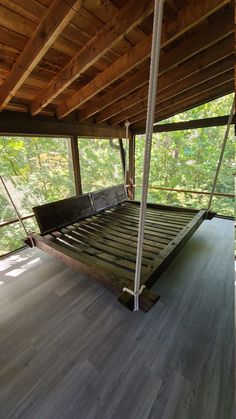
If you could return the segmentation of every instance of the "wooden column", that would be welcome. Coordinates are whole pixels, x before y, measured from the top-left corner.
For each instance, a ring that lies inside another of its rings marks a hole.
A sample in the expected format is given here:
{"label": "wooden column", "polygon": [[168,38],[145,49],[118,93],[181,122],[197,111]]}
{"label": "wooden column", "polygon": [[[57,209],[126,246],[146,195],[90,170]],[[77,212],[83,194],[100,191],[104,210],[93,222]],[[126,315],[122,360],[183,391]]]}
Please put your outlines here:
{"label": "wooden column", "polygon": [[73,167],[75,183],[76,195],[78,196],[82,195],[82,190],[81,175],[80,164],[79,155],[78,142],[78,138],[75,134],[74,136],[71,136],[71,150]]}
{"label": "wooden column", "polygon": [[126,159],[125,150],[123,144],[123,140],[121,139],[119,139],[119,144],[120,154],[122,166],[123,174],[125,176],[126,165],[125,160]]}
{"label": "wooden column", "polygon": [[129,139],[129,178],[128,180],[129,188],[131,199],[134,199],[135,195],[135,186],[134,188],[135,182],[135,135],[131,135]]}

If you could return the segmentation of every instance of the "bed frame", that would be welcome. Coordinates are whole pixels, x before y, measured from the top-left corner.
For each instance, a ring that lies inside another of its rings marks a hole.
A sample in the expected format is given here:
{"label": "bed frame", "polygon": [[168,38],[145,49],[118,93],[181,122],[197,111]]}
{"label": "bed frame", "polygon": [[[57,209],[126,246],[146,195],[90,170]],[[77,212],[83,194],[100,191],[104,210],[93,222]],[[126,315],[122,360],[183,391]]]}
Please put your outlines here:
{"label": "bed frame", "polygon": [[[139,202],[128,200],[123,185],[113,187],[83,195],[44,205],[33,208],[34,213],[40,229],[40,234],[31,233],[25,241],[29,246],[34,245],[61,260],[71,267],[97,280],[116,294],[120,302],[133,309],[133,297],[129,294],[122,291],[124,287],[133,289],[134,282],[139,213]],[[140,306],[145,311],[150,309],[159,297],[149,290],[165,269],[206,217],[206,211],[153,204],[148,204],[147,207],[142,264],[141,281],[146,287],[140,298]],[[215,214],[209,212],[206,218],[211,219]]]}

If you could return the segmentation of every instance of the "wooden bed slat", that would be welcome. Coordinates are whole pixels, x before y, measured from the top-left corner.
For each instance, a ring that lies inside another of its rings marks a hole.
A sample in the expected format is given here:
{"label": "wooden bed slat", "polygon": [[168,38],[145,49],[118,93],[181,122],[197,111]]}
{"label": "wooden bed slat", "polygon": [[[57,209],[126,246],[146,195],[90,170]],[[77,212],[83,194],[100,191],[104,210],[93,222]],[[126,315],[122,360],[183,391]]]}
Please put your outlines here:
{"label": "wooden bed slat", "polygon": [[[174,236],[176,234],[182,229],[170,226],[166,224],[159,223],[159,225],[155,227],[150,227],[146,225],[145,226],[145,232],[147,235],[158,236],[158,231],[159,231],[158,227],[160,228],[162,232],[167,232],[173,233]],[[132,230],[136,231],[136,228],[138,224],[138,222],[129,218],[125,219],[121,218],[119,220],[114,217],[110,216],[110,215],[105,213],[104,218],[109,220],[112,222],[117,220],[117,222],[125,226],[128,230]]]}
{"label": "wooden bed slat", "polygon": [[[178,229],[180,229],[187,223],[185,222],[179,222],[177,221],[175,222],[172,220],[169,221],[165,219],[161,219],[161,217],[159,217],[159,218],[155,220],[151,220],[147,218],[145,220],[145,224],[147,228],[149,225],[154,227],[154,228],[160,225],[166,226]],[[138,215],[133,214],[125,214],[122,212],[120,216],[121,219],[126,220],[128,219],[129,220],[132,222],[137,224],[139,220]],[[119,218],[119,213],[117,214],[114,212],[112,212],[112,213],[108,211],[107,214],[115,218]]]}
{"label": "wooden bed slat", "polygon": [[[132,296],[123,295],[123,287],[133,289],[135,273],[138,231],[139,223],[139,202],[126,200],[123,184],[112,188],[42,206],[35,209],[35,213],[40,226],[43,231],[41,234],[32,234],[31,236],[37,247],[59,258],[69,265],[93,277],[118,295],[121,301],[132,307]],[[147,204],[142,263],[141,282],[149,289],[205,218],[206,212],[153,204]],[[145,291],[141,298],[143,309],[148,310],[157,300],[157,296]]]}
{"label": "wooden bed slat", "polygon": [[128,264],[124,262],[118,258],[113,255],[106,252],[97,245],[92,246],[90,242],[86,242],[80,243],[62,233],[57,231],[57,234],[53,233],[51,234],[57,239],[53,242],[56,243],[60,242],[60,244],[66,249],[70,249],[72,248],[81,259],[82,262],[87,256],[91,256],[96,259],[99,264],[101,261],[101,266],[107,267],[106,262],[111,263],[109,262],[116,263],[124,267],[124,270],[112,265],[108,268],[113,272],[115,272],[125,277],[130,278],[130,273],[126,270],[129,269],[129,271],[133,271],[134,266],[132,263]]}
{"label": "wooden bed slat", "polygon": [[[117,231],[113,229],[108,227],[104,224],[87,224],[83,224],[83,228],[87,231],[94,232],[99,232],[99,233],[102,237],[110,239],[115,242],[117,242],[120,244],[127,244],[132,247],[136,249],[137,245],[137,235],[133,236],[124,233],[120,233]],[[145,249],[149,252],[153,251],[155,255],[156,254],[158,247],[154,241],[149,241],[145,240],[144,247],[144,251]]]}
{"label": "wooden bed slat", "polygon": [[[135,254],[130,252],[128,253],[124,251],[125,249],[120,243],[114,242],[107,240],[99,239],[99,235],[89,236],[92,238],[86,237],[75,231],[68,229],[68,233],[67,234],[76,239],[76,237],[80,237],[84,242],[85,243],[89,244],[92,248],[98,248],[105,251],[110,254],[119,256],[120,257],[128,261],[132,262],[132,266],[133,268],[133,263],[136,259]],[[145,256],[143,259],[143,263],[144,265],[148,265],[153,258],[154,260],[155,254],[152,254],[152,258],[147,259]],[[110,246],[109,243],[113,243]]]}
{"label": "wooden bed slat", "polygon": [[[177,214],[173,212],[165,213],[158,211],[155,212],[154,210],[150,211],[146,210],[146,216],[148,220],[156,219],[161,218],[165,219],[176,220],[185,222],[192,219],[193,218],[195,214]],[[139,217],[139,209],[133,207],[127,206],[123,204],[121,207],[124,213],[130,214],[137,214]]]}
{"label": "wooden bed slat", "polygon": [[[101,220],[89,224],[89,228],[95,228],[95,229],[99,228],[99,232],[104,230],[110,232],[113,237],[115,237],[116,241],[117,241],[121,242],[119,243],[128,242],[130,246],[136,247],[137,240],[137,236],[136,232],[132,232],[131,234],[127,234],[127,230],[122,228],[120,228],[113,224],[109,223],[105,223]],[[150,240],[144,239],[144,248],[148,251],[153,251],[155,254],[158,250],[158,246],[155,242]],[[112,228],[110,227],[112,224]]]}
{"label": "wooden bed slat", "polygon": [[[186,223],[184,222],[188,221],[193,218],[194,214],[188,215],[181,215],[179,216],[174,213],[168,212],[164,213],[164,211],[162,212],[158,211],[155,213],[154,211],[148,212],[150,211],[146,211],[146,219],[149,220],[154,220],[159,219],[168,220],[176,222],[180,222]],[[139,218],[139,212],[138,208],[129,207],[121,206],[122,210],[122,213],[135,215]]]}
{"label": "wooden bed slat", "polygon": [[[137,224],[132,225],[127,223],[127,221],[123,223],[122,221],[118,222],[119,221],[115,221],[108,219],[110,220],[104,220],[104,221],[104,225],[108,226],[112,226],[113,228],[120,229],[117,231],[121,231],[127,233],[132,237],[137,237]],[[159,237],[163,237],[163,235],[158,235],[162,233],[160,233],[156,234],[151,231],[145,229],[145,235],[144,237],[145,243],[150,244],[150,242],[155,243],[156,247],[162,249],[163,247],[163,243],[160,243],[157,238]],[[176,234],[173,234],[171,238],[175,237]],[[103,222],[103,221],[100,217],[100,222]]]}
{"label": "wooden bed slat", "polygon": [[[96,244],[102,245],[103,247],[107,249],[108,253],[113,253],[115,252],[124,258],[132,261],[136,261],[136,250],[135,246],[130,246],[126,248],[125,243],[118,242],[114,240],[108,235],[94,234],[89,232],[87,237],[80,233],[76,230],[71,230],[70,227],[66,227],[70,230],[70,234],[75,237],[79,237],[86,242],[90,242],[92,247],[96,239]],[[144,255],[143,262],[147,264],[155,257],[155,253],[144,251]]]}

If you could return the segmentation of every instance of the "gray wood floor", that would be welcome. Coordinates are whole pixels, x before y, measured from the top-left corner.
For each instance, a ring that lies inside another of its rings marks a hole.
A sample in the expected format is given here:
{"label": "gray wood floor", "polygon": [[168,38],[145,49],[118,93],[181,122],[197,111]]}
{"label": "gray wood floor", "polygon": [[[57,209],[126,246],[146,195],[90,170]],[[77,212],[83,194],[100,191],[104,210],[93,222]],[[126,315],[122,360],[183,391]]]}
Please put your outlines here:
{"label": "gray wood floor", "polygon": [[233,222],[217,219],[204,223],[155,285],[154,289],[162,296],[152,310],[146,314],[140,312],[132,313],[119,304],[115,296],[91,281],[37,250],[26,250],[0,261],[0,418],[58,419],[65,418],[96,419],[233,419],[234,384],[233,379],[234,280],[233,275]]}

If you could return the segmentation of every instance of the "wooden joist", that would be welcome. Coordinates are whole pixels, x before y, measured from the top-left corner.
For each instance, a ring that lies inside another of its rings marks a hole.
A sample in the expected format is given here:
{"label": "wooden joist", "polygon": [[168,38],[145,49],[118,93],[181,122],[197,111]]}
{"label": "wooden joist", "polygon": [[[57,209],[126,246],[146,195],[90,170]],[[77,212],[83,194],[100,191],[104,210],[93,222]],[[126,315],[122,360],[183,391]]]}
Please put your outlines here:
{"label": "wooden joist", "polygon": [[[210,65],[208,54],[208,50],[202,55],[206,57],[205,66],[199,68],[195,57],[183,63],[180,69],[173,69],[164,74],[161,74],[158,78],[158,89],[157,102],[159,103],[167,98],[171,98],[180,92],[186,90],[190,87],[193,87],[216,76],[228,71],[234,68],[234,56],[232,55],[224,58],[225,53],[227,53],[227,49],[220,49],[218,46],[217,51],[219,59]],[[142,110],[148,96],[148,85],[144,85],[130,94],[130,95],[118,101],[111,106],[98,113],[98,114],[95,118],[96,123],[100,123],[109,119],[109,123],[112,125],[122,122],[134,114],[128,112],[132,111],[131,107],[141,102],[140,106]]]}
{"label": "wooden joist", "polygon": [[[155,123],[159,122],[172,116],[183,112],[194,107],[218,98],[225,95],[230,94],[233,90],[233,82],[232,80],[229,82],[227,82],[219,86],[211,88],[203,93],[200,93],[192,97],[191,96],[187,98],[183,101],[167,109],[162,112],[158,112],[157,108],[155,115]],[[132,132],[140,131],[145,132],[146,112],[137,114],[136,118],[133,118]]]}
{"label": "wooden joist", "polygon": [[125,33],[132,30],[134,26],[138,25],[141,21],[153,11],[153,3],[148,0],[143,1],[138,3],[134,0],[129,0],[122,9],[118,11],[116,15],[105,25],[63,69],[48,85],[33,102],[31,108],[31,114],[35,115],[44,107],[49,103],[74,81],[80,74],[84,72],[90,67],[109,49],[123,37]]}
{"label": "wooden joist", "polygon": [[[178,36],[190,29],[190,28],[203,20],[214,10],[221,7],[229,1],[225,1],[213,0],[213,3],[209,1],[205,2],[204,6],[198,2],[197,4],[195,0],[190,0],[186,9],[180,10],[178,14],[178,19],[172,23],[171,28],[167,28],[164,23],[163,29],[164,39],[162,43],[162,47],[166,46]],[[98,93],[107,86],[113,82],[118,78],[117,71],[119,67],[119,59],[112,66],[104,71],[105,75],[102,73],[80,90],[58,107],[57,112],[58,118],[63,118],[75,109],[79,107]],[[147,44],[148,49],[143,56],[143,60],[140,59],[140,54],[138,54],[138,58],[135,65],[132,60],[132,65],[127,67],[125,72],[123,66],[119,76],[132,69],[132,67],[142,61],[150,55],[151,45],[151,38]],[[190,11],[193,6],[194,10],[194,13]],[[172,30],[175,26],[175,31]],[[113,73],[113,72],[115,72],[115,77]]]}
{"label": "wooden joist", "polygon": [[[103,129],[100,124],[107,120],[110,126],[124,123],[127,118],[141,126],[147,99],[147,92],[152,35],[153,1],[130,0],[126,2],[90,2],[67,0],[49,2],[37,3],[33,0],[12,2],[11,0],[1,0],[0,25],[0,109],[6,108],[11,111],[36,113],[54,118],[62,119],[74,110],[73,119],[77,121],[89,120],[88,123],[80,125],[84,134],[91,127],[90,135],[96,135],[96,126],[100,135]],[[233,52],[233,0],[178,0],[178,7],[170,0],[165,0],[162,32],[162,45],[158,83],[160,111],[158,118],[169,115],[170,106],[164,108],[162,104],[176,98],[180,99],[179,94],[187,95],[181,102],[183,106],[190,101],[189,90],[209,81],[209,98],[212,98],[211,79],[232,68]],[[68,126],[57,125],[55,135],[61,129],[72,135],[79,135],[77,125],[68,130]],[[179,101],[173,104],[176,110],[183,110]],[[218,85],[217,92],[226,92]],[[41,126],[42,132],[46,132],[46,128]],[[197,95],[193,98],[197,100],[201,97]],[[106,123],[106,134],[109,129]]]}
{"label": "wooden joist", "polygon": [[[178,104],[178,99],[188,97],[188,91],[192,96],[201,92],[203,83],[209,89],[213,86],[218,86],[222,82],[224,82],[233,78],[234,62],[233,57],[229,60],[224,60],[221,65],[217,63],[192,75],[181,80],[176,79],[176,84],[172,85],[167,89],[161,90],[161,87],[157,96],[157,105],[160,104],[160,109],[161,111],[166,101],[175,100]],[[124,104],[120,109],[125,109],[121,112],[117,113],[117,115],[109,120],[109,125],[115,125],[122,122],[128,117],[129,121],[131,117],[147,108],[147,104],[148,90],[143,89],[144,91],[136,95],[133,94],[130,98],[130,102],[128,102],[128,106]],[[159,85],[161,86],[161,80]],[[132,101],[134,104],[132,107]]]}
{"label": "wooden joist", "polygon": [[[16,48],[21,52],[25,46],[27,42],[32,36],[48,11],[49,7],[53,1],[44,5],[33,0],[17,0],[17,3],[10,0],[1,0],[0,27],[0,40],[9,46],[9,47]],[[52,49],[47,56],[46,61],[50,64],[56,64],[56,58],[72,56],[76,53],[78,46],[82,47],[81,38],[83,41],[84,36],[80,36],[80,31],[70,21],[61,34],[53,41]],[[77,20],[77,16],[75,13],[73,19]],[[58,4],[63,3],[58,0]],[[77,10],[81,13],[81,8]]]}
{"label": "wooden joist", "polygon": [[[209,48],[224,38],[233,33],[233,27],[232,23],[233,19],[233,10],[230,9],[225,12],[223,16],[219,16],[214,22],[206,27],[198,34],[191,37],[166,53],[161,53],[159,75],[177,66],[182,62],[205,49]],[[90,117],[96,113],[99,112],[95,119],[98,123],[110,118],[114,115],[113,110],[113,106],[108,106],[125,96],[126,96],[126,101],[129,101],[127,94],[148,83],[149,71],[149,67],[146,67],[133,76],[118,85],[109,92],[98,98],[94,98],[86,104],[84,108],[79,111],[79,120],[83,120]],[[123,102],[118,102],[122,104],[119,109],[123,109]],[[119,105],[115,103],[114,108],[116,109]],[[100,111],[105,108],[107,109],[103,112]],[[189,68],[189,72],[191,75],[191,71]]]}
{"label": "wooden joist", "polygon": [[[228,60],[229,58],[230,66],[228,67],[232,68],[232,59],[231,55],[233,43],[233,38],[230,36],[217,45],[211,49],[211,54],[210,58],[214,64],[216,63],[224,58]],[[179,96],[180,100],[188,100],[190,95],[193,98],[195,93],[196,97],[204,91],[208,90],[210,91],[213,86],[219,87],[221,83],[225,83],[224,77],[228,78],[228,75],[224,76],[224,72],[223,74],[219,74],[219,79],[216,77],[211,79],[207,82],[199,84],[199,86],[195,88],[192,95],[190,90],[186,88],[187,78],[181,82],[185,87],[187,94],[185,95],[180,93]],[[206,51],[201,54],[201,58],[197,56],[192,58],[191,67],[193,71],[197,72],[199,68],[206,67],[210,66],[209,59],[209,55],[207,51]],[[166,73],[165,81],[166,83],[173,84],[184,74],[183,67],[188,66],[188,62],[181,64],[174,72]],[[166,94],[166,102],[160,105],[159,111],[156,110],[159,114],[167,108],[171,106],[174,111],[173,102],[174,98],[172,97],[170,92],[170,99]],[[145,108],[145,101],[142,108],[137,110],[137,117],[135,116],[129,119],[133,123],[134,123],[140,120],[144,120],[146,116],[146,111],[142,110]],[[216,70],[221,67],[224,68],[224,64],[222,61],[220,66],[216,65]],[[222,95],[229,93],[228,86],[222,94]],[[178,86],[175,86],[173,90],[178,89]],[[179,106],[174,102],[174,106]],[[209,71],[208,67],[205,74]],[[230,80],[231,79],[230,72],[229,73]],[[219,81],[219,85],[217,85],[218,79]],[[157,102],[159,96],[157,94]],[[183,109],[184,112],[184,106]]]}
{"label": "wooden joist", "polygon": [[54,0],[45,16],[29,40],[13,67],[4,83],[0,89],[0,110],[4,109],[12,97],[24,82],[25,80],[36,66],[68,23],[79,9],[81,5],[81,0]]}
{"label": "wooden joist", "polygon": [[78,117],[80,121],[82,121],[92,116],[96,113],[102,110],[111,104],[126,96],[126,95],[131,93],[139,87],[147,84],[150,70],[148,66],[143,69],[123,82],[119,84],[101,97],[95,97],[85,105],[82,109],[78,111]]}
{"label": "wooden joist", "polygon": [[150,54],[150,50],[151,46],[152,36],[148,35],[134,47],[125,54],[123,55],[107,68],[84,86],[57,109],[57,117],[60,119],[67,115],[69,113],[76,108],[82,105],[110,84],[118,79],[138,65],[145,61]]}
{"label": "wooden joist", "polygon": [[170,37],[172,37],[173,40],[188,30],[200,23],[204,19],[230,2],[227,0],[205,0],[202,2],[192,0],[194,1],[187,1],[183,10],[178,11],[176,19],[168,21],[165,25],[165,30],[164,41]]}

